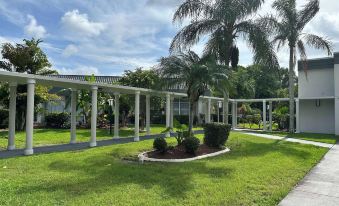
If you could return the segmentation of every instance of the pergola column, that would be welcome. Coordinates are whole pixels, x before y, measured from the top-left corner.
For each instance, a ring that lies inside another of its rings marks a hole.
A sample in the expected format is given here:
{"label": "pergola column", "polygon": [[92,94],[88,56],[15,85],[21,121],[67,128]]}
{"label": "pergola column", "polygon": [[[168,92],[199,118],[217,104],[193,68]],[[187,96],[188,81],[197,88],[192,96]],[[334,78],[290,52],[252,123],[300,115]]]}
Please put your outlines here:
{"label": "pergola column", "polygon": [[16,107],[17,89],[17,84],[16,82],[12,82],[9,85],[10,89],[10,93],[9,112],[9,124],[8,141],[8,145],[7,149],[10,150],[14,150],[15,148],[15,127],[16,111]]}
{"label": "pergola column", "polygon": [[273,106],[272,101],[269,101],[269,131],[272,132],[272,111],[273,107],[272,109]]}
{"label": "pergola column", "polygon": [[217,103],[217,122],[220,123],[220,107],[219,106],[220,102],[218,100]]}
{"label": "pergola column", "polygon": [[299,115],[299,109],[300,103],[299,99],[295,99],[296,105],[296,133],[300,133],[300,124],[299,120],[300,122]]}
{"label": "pergola column", "polygon": [[27,98],[26,125],[26,147],[24,151],[24,154],[27,155],[32,155],[33,153],[33,137],[34,109],[34,101],[35,85],[36,81],[33,79],[28,79],[27,82]]}
{"label": "pergola column", "polygon": [[70,143],[72,144],[76,143],[76,125],[77,109],[76,110],[77,104],[77,96],[78,94],[76,89],[72,89],[71,92],[71,138]]}
{"label": "pergola column", "polygon": [[98,87],[96,86],[92,86],[91,91],[92,89],[92,97],[91,104],[92,102],[91,113],[91,134],[90,143],[90,147],[94,147],[97,146],[96,138],[97,116],[97,99]]}
{"label": "pergola column", "polygon": [[173,128],[174,126],[174,96],[171,96],[170,105],[170,127]]}
{"label": "pergola column", "polygon": [[235,100],[232,104],[232,128],[235,129],[236,129],[236,117],[237,119],[236,114],[236,103]]}
{"label": "pergola column", "polygon": [[135,94],[135,134],[134,141],[138,141],[140,140],[139,135],[139,126],[140,110],[140,91],[136,91]]}
{"label": "pergola column", "polygon": [[117,139],[119,138],[119,102],[120,94],[117,92],[115,92],[114,95],[114,100],[115,98],[114,105],[114,137],[112,138]]}
{"label": "pergola column", "polygon": [[263,130],[266,131],[267,130],[266,127],[266,100],[263,100]]}
{"label": "pergola column", "polygon": [[150,136],[149,135],[151,134],[150,121],[150,96],[148,93],[146,96],[146,135]]}
{"label": "pergola column", "polygon": [[207,107],[206,116],[205,114],[206,118],[205,121],[207,122],[205,123],[210,123],[211,121],[211,100],[209,97],[207,100]]}
{"label": "pergola column", "polygon": [[228,108],[228,99],[225,95],[223,103],[223,123],[228,124],[228,111],[229,113]]}
{"label": "pergola column", "polygon": [[[171,98],[170,94],[166,94],[166,128],[169,128],[170,126],[170,106]],[[170,132],[166,132],[166,137],[170,137]]]}

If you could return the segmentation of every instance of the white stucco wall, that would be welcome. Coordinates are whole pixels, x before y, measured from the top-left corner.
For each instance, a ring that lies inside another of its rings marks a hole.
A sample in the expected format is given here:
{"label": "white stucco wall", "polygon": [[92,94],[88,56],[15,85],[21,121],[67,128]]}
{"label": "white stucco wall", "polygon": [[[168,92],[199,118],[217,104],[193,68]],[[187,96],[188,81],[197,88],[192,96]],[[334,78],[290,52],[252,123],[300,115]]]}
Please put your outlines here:
{"label": "white stucco wall", "polygon": [[299,71],[298,83],[299,83],[298,92],[299,98],[325,97],[335,96],[334,95],[334,72],[333,68],[325,68],[321,69],[311,69],[307,71],[307,79],[305,72],[301,71]]}
{"label": "white stucco wall", "polygon": [[325,100],[320,100],[320,106],[316,108],[316,100],[300,100],[300,132],[315,133],[317,133],[334,134],[335,130],[335,125],[334,104],[334,100],[332,99],[329,99]]}
{"label": "white stucco wall", "polygon": [[334,85],[335,107],[335,134],[338,135],[339,135],[339,64],[335,64],[334,67]]}

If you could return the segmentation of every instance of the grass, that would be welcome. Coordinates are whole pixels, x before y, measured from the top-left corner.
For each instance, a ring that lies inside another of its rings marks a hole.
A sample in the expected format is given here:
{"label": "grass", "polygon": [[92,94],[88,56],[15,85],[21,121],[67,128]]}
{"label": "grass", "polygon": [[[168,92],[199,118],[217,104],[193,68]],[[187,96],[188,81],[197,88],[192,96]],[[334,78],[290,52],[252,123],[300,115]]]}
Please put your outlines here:
{"label": "grass", "polygon": [[[263,128],[263,123],[260,124],[260,128],[258,124],[254,124],[250,125],[249,123],[239,123],[238,126],[238,128],[247,129],[249,129],[258,130]],[[277,130],[278,128],[278,124],[276,123],[272,123],[272,128],[273,130]],[[267,129],[269,126],[269,122],[267,122]]]}
{"label": "grass", "polygon": [[[220,156],[192,162],[167,164],[163,163],[147,163],[143,164],[121,160],[126,157],[134,157],[141,151],[151,150],[152,146],[152,140],[90,149],[81,151],[56,153],[0,160],[0,205],[156,205],[276,205],[305,175],[323,156],[328,149],[313,146],[254,137],[239,133],[231,133],[227,146],[231,148],[231,152]],[[169,143],[174,144],[175,139],[171,138]]]}
{"label": "grass", "polygon": [[[70,139],[70,129],[34,129],[33,141],[34,147],[39,146],[61,144],[65,144],[69,143]],[[90,135],[90,129],[77,129],[77,142],[88,142]],[[16,133],[16,141],[15,139],[16,148],[25,148],[25,131],[21,131]],[[110,135],[108,129],[97,129],[97,140],[111,139],[114,135]],[[8,140],[8,131],[0,131],[0,150],[7,148]],[[120,129],[120,137],[126,137],[134,135],[134,129],[133,125],[128,128]],[[159,134],[166,129],[164,125],[151,125],[151,134]],[[144,135],[147,133],[143,130],[139,135]],[[202,129],[198,127],[197,129]]]}

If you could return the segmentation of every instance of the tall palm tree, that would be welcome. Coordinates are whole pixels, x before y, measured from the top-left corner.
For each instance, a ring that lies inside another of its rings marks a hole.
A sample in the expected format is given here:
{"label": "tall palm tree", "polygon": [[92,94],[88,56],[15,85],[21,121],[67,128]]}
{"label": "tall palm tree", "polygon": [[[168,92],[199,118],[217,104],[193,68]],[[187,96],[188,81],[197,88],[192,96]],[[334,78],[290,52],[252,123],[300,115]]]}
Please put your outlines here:
{"label": "tall palm tree", "polygon": [[299,11],[296,8],[296,0],[275,0],[272,6],[277,12],[277,17],[272,16],[263,17],[261,22],[265,24],[267,30],[271,32],[274,36],[273,41],[277,46],[278,50],[287,43],[289,48],[289,112],[290,116],[289,123],[290,124],[289,131],[293,133],[294,131],[294,97],[295,99],[294,90],[294,73],[296,62],[297,49],[299,53],[300,58],[304,63],[304,71],[306,72],[307,68],[306,61],[307,58],[305,45],[317,49],[325,50],[329,56],[332,54],[332,43],[328,39],[312,34],[304,33],[303,31],[306,25],[312,20],[319,10],[319,0],[309,0],[307,4]]}
{"label": "tall palm tree", "polygon": [[160,63],[158,70],[160,77],[166,79],[163,86],[167,87],[180,84],[184,84],[187,89],[187,94],[190,106],[189,132],[192,132],[193,125],[193,121],[199,97],[209,90],[218,90],[222,92],[228,88],[228,73],[224,66],[217,64],[215,58],[211,56],[204,56],[201,58],[195,53],[193,51],[189,51],[186,53],[177,53],[168,57],[161,58]]}
{"label": "tall palm tree", "polygon": [[[267,34],[263,31],[258,22],[252,20],[255,13],[260,7],[265,0],[187,0],[179,6],[174,15],[173,22],[181,23],[190,18],[190,23],[181,29],[174,38],[171,44],[170,52],[186,50],[198,42],[203,37],[208,37],[204,50],[204,55],[211,54],[221,63],[228,67],[231,60],[232,67],[237,67],[239,52],[236,43],[240,36],[250,45],[253,51],[255,64],[263,64],[271,68],[279,68],[278,62],[273,48],[267,37]],[[224,122],[228,124],[228,102],[229,92],[225,90],[224,93],[225,104],[223,112],[224,114]]]}
{"label": "tall palm tree", "polygon": [[236,46],[236,42],[239,37],[243,37],[253,49],[254,55],[254,60],[258,63],[263,63],[270,66],[277,66],[278,64],[274,51],[264,31],[263,32],[258,23],[252,20],[254,14],[265,0],[185,0],[176,11],[173,18],[173,22],[181,23],[187,18],[192,21],[180,30],[174,38],[171,44],[170,51],[184,50],[189,48],[198,42],[203,37],[208,35],[208,40],[205,45],[204,54],[212,54],[224,65],[228,66],[232,59],[232,65],[236,66],[237,60],[238,50]]}

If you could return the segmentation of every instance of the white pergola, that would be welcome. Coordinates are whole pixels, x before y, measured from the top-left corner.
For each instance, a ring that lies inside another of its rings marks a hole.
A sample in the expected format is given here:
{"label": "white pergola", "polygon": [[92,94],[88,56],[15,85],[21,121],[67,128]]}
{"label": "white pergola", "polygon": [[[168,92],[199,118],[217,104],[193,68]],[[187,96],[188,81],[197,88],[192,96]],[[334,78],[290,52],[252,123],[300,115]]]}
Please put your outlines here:
{"label": "white pergola", "polygon": [[[146,95],[146,134],[151,135],[150,120],[150,99],[151,95],[165,97],[166,99],[166,127],[173,127],[173,102],[174,98],[179,98],[187,97],[187,94],[183,93],[170,92],[124,86],[88,82],[36,75],[4,71],[0,71],[0,81],[9,83],[10,91],[9,116],[9,123],[8,150],[15,150],[15,126],[16,106],[17,84],[27,84],[26,138],[26,146],[24,152],[25,155],[33,155],[33,149],[34,103],[35,85],[38,84],[48,86],[54,86],[71,89],[71,115],[70,144],[76,143],[76,118],[77,90],[90,90],[92,95],[91,102],[91,134],[89,142],[89,147],[95,147],[97,144],[96,138],[97,120],[97,98],[98,90],[104,92],[113,93],[115,101],[114,108],[115,117],[114,122],[114,138],[119,138],[119,98],[120,94],[130,94],[135,95],[135,124],[134,141],[139,141],[139,133],[140,95]],[[232,126],[234,130],[237,125],[237,102],[263,102],[263,109],[264,113],[263,117],[264,127],[266,131],[266,102],[268,101],[271,105],[273,101],[288,101],[288,99],[239,99],[235,100],[208,96],[202,96],[201,99],[205,100],[206,105],[205,110],[205,122],[210,122],[212,101],[216,102],[219,108],[219,103],[223,102],[223,122],[228,124],[228,104],[225,104],[227,101],[232,104]],[[272,112],[270,107],[269,129],[272,129]],[[298,127],[298,104],[297,105],[297,129]],[[165,137],[170,137],[169,131]],[[219,113],[218,115],[218,123],[219,121]]]}

